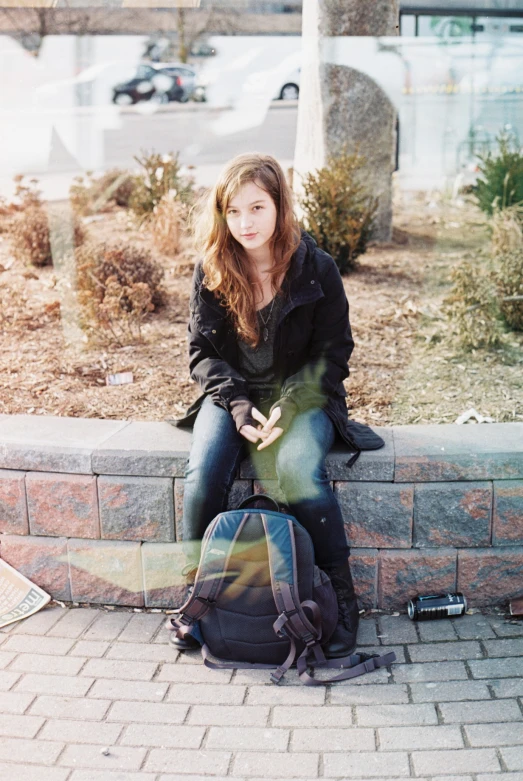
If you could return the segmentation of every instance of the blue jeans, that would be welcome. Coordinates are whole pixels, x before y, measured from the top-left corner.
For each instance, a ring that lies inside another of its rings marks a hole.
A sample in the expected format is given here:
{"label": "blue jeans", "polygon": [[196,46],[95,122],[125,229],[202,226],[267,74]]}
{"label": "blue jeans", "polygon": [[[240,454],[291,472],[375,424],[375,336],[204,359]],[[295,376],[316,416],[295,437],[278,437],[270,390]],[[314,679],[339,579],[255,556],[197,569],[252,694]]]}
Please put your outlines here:
{"label": "blue jeans", "polygon": [[[318,567],[337,566],[347,561],[350,551],[346,538],[341,511],[328,479],[325,467],[325,459],[334,441],[335,429],[331,420],[321,408],[314,408],[295,416],[288,430],[266,450],[274,453],[277,478],[291,512],[308,531],[312,539]],[[199,412],[194,426],[191,450],[185,478],[182,531],[186,555],[197,563],[199,556],[199,546],[189,542],[201,540],[206,528],[215,516],[226,509],[228,495],[241,460],[250,453],[256,471],[256,461],[265,451],[260,451],[237,432],[232,416],[220,406],[214,405],[210,397],[206,397]],[[267,415],[268,407],[257,403],[258,408]]]}

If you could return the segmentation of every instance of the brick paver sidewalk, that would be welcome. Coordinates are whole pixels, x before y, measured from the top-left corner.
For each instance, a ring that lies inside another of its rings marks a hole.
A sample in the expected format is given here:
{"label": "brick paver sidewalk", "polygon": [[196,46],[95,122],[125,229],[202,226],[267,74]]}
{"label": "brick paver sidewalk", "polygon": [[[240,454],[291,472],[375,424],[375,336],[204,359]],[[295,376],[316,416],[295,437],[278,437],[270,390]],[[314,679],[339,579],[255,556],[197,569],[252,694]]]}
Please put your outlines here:
{"label": "brick paver sidewalk", "polygon": [[315,688],[302,687],[292,670],[283,686],[270,685],[266,671],[213,671],[205,668],[196,654],[178,654],[168,645],[163,614],[54,606],[0,632],[0,780],[7,781],[191,781],[234,779],[379,779],[412,778],[443,781],[491,781],[500,777],[523,781],[523,623],[509,622],[501,615],[477,613],[454,619],[415,624],[406,617],[374,613],[362,621],[359,638],[362,651],[395,650],[398,661],[391,667],[348,682]]}

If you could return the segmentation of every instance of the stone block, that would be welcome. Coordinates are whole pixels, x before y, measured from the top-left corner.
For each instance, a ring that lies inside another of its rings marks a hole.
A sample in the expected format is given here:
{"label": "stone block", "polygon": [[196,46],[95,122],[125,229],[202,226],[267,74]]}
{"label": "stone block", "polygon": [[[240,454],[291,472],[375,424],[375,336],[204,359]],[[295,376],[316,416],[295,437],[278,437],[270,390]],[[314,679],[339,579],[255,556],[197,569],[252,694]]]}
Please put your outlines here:
{"label": "stone block", "polygon": [[174,511],[173,482],[171,478],[159,477],[144,477],[110,476],[100,475],[98,479],[98,492],[100,511],[101,532],[103,539],[132,540],[142,540],[162,542],[174,541]]}
{"label": "stone block", "polygon": [[126,427],[119,430],[104,440],[93,452],[92,461],[94,471],[99,474],[114,475],[180,477],[184,476],[190,448],[192,434],[191,430],[175,427],[166,422],[144,421],[131,421]]}
{"label": "stone block", "polygon": [[523,545],[523,480],[511,480],[509,481],[494,481],[493,533],[492,540],[492,545]]}
{"label": "stone block", "polygon": [[94,450],[113,434],[129,425],[128,421],[74,418],[56,416],[24,415],[12,415],[3,420],[0,427],[0,468],[35,471],[93,474],[92,455]]}
{"label": "stone block", "polygon": [[139,607],[144,605],[143,582],[140,549],[140,543],[119,541],[90,541],[78,539],[70,539],[68,545],[72,599],[77,602],[129,605]]}
{"label": "stone block", "polygon": [[4,469],[0,470],[0,533],[23,535],[29,534],[29,528],[25,489],[25,471],[20,471]]}
{"label": "stone block", "polygon": [[394,478],[394,458],[393,431],[391,427],[378,427],[372,426],[373,430],[385,440],[385,446],[377,450],[363,451],[356,462],[350,468],[346,465],[352,454],[347,445],[337,443],[328,455],[326,461],[327,472],[330,479],[336,481],[369,481],[392,482]]}
{"label": "stone block", "polygon": [[358,483],[336,482],[335,493],[341,508],[346,525],[349,543],[356,547],[394,548],[411,547],[414,490],[412,486],[400,485],[389,483]]}
{"label": "stone block", "polygon": [[377,581],[378,559],[378,551],[374,549],[357,548],[351,550],[350,560],[350,565],[360,608],[372,608],[377,606]]}
{"label": "stone block", "polygon": [[380,551],[378,566],[378,607],[384,609],[390,608],[406,610],[407,601],[419,594],[428,594],[452,591],[456,591],[456,577],[457,551],[450,549],[428,549],[393,551]]}
{"label": "stone block", "polygon": [[146,607],[155,607],[172,608],[181,604],[186,590],[186,582],[181,573],[187,562],[181,543],[142,543],[142,558],[144,578],[145,602]]}
{"label": "stone block", "polygon": [[449,424],[427,425],[408,425],[393,427],[395,455],[395,482],[424,482],[466,480],[517,479],[523,477],[523,423],[494,423],[481,425],[461,425]]}
{"label": "stone block", "polygon": [[458,590],[463,592],[467,598],[469,604],[473,606],[504,604],[510,600],[523,596],[523,545],[522,546],[500,547],[491,549],[463,550],[458,550]]}
{"label": "stone block", "polygon": [[100,537],[100,528],[96,484],[96,478],[92,475],[65,474],[35,472],[26,474],[27,503],[31,533],[35,535],[73,537],[95,539]]}
{"label": "stone block", "polygon": [[0,539],[0,554],[1,558],[56,599],[70,601],[71,595],[67,555],[67,542],[65,538],[58,538],[27,536],[3,535]]}
{"label": "stone block", "polygon": [[490,543],[492,492],[491,484],[487,482],[469,482],[467,483],[430,483],[416,485],[414,489],[414,546],[432,548],[454,546],[459,548],[484,546]]}

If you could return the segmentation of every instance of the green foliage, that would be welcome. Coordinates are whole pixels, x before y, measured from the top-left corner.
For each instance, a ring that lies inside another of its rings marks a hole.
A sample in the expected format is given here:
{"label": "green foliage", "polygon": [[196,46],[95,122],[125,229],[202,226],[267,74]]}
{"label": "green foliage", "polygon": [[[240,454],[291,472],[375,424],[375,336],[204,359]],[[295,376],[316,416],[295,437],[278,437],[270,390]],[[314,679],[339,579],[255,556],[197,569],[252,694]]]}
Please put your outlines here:
{"label": "green foliage", "polygon": [[100,177],[94,177],[91,171],[84,176],[76,176],[70,188],[70,197],[72,205],[76,212],[82,215],[88,215],[105,210],[109,207],[114,206],[128,207],[135,184],[132,176],[129,172],[114,168],[106,172]]}
{"label": "green foliage", "polygon": [[339,154],[330,156],[325,167],[304,177],[303,182],[303,193],[300,199],[300,205],[304,213],[303,226],[321,247],[332,256],[342,273],[354,267],[356,258],[365,251],[372,227],[378,204],[378,199],[370,195],[365,185],[361,183],[361,172],[366,160],[357,153],[350,154],[344,148]]}
{"label": "green foliage", "polygon": [[78,299],[82,309],[82,327],[92,339],[104,342],[110,341],[120,345],[141,339],[141,325],[146,316],[164,303],[164,292],[161,286],[164,272],[146,248],[126,242],[118,242],[113,244],[89,242],[76,251]]}
{"label": "green foliage", "polygon": [[158,206],[163,196],[169,193],[185,204],[191,204],[194,199],[194,189],[193,180],[181,175],[178,154],[163,155],[152,152],[148,153],[142,151],[142,155],[134,158],[144,170],[134,177],[134,189],[128,205],[141,220],[152,214],[156,206]]}
{"label": "green foliage", "polygon": [[479,167],[480,175],[473,190],[480,208],[488,214],[492,215],[497,208],[504,209],[514,204],[523,202],[523,155],[514,138],[503,133],[498,136],[497,141],[499,149],[495,156],[490,151],[485,155],[480,156]]}

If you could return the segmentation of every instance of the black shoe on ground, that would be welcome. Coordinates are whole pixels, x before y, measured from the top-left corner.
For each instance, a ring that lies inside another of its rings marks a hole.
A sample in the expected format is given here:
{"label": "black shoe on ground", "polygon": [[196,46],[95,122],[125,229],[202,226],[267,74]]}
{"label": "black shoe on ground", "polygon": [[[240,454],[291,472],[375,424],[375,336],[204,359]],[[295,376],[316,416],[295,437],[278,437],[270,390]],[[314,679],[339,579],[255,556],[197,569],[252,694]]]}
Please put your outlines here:
{"label": "black shoe on ground", "polygon": [[330,578],[338,600],[338,623],[334,632],[328,642],[321,647],[327,659],[338,658],[350,655],[356,648],[358,626],[359,622],[359,611],[348,560],[347,563],[337,567],[323,568],[326,573]]}

